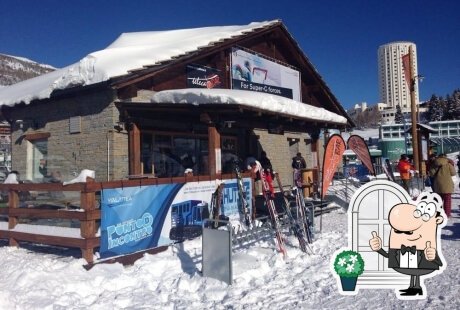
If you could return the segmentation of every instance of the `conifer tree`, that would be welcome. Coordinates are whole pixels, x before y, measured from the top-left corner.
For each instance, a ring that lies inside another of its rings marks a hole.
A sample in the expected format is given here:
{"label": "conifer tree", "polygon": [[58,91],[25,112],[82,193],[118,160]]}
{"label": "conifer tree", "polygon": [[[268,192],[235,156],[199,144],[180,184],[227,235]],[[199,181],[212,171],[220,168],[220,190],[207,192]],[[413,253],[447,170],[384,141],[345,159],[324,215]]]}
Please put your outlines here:
{"label": "conifer tree", "polygon": [[458,89],[454,91],[452,95],[452,100],[455,107],[455,113],[454,111],[455,119],[460,119],[460,89]]}
{"label": "conifer tree", "polygon": [[403,117],[404,117],[402,113],[400,105],[397,105],[396,107],[396,111],[394,121],[396,124],[400,124],[403,123]]}
{"label": "conifer tree", "polygon": [[446,106],[444,118],[446,120],[453,120],[457,119],[455,117],[456,108],[455,103],[452,97],[448,94],[447,95],[445,101],[446,102]]}
{"label": "conifer tree", "polygon": [[428,103],[427,120],[428,118],[429,122],[434,121],[440,121],[442,113],[443,113],[441,103],[438,97],[434,94],[433,94],[430,99]]}

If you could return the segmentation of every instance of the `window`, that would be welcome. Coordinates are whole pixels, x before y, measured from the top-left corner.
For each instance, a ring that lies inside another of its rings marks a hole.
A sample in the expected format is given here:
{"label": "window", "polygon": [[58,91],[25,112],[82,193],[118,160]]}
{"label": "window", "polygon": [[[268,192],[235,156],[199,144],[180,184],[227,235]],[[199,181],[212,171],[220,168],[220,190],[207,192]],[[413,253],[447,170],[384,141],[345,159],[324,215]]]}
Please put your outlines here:
{"label": "window", "polygon": [[161,134],[143,133],[141,136],[141,173],[146,174],[154,174],[158,177],[168,177],[183,176],[186,169],[192,169],[195,176],[198,175],[208,174],[208,139],[204,137],[183,135],[167,135]]}
{"label": "window", "polygon": [[27,161],[27,179],[34,180],[40,179],[41,180],[48,175],[48,166],[47,168],[48,160],[48,143],[47,139],[36,139],[28,142]]}
{"label": "window", "polygon": [[25,179],[41,182],[44,178],[49,176],[52,171],[47,171],[51,169],[50,168],[48,154],[48,139],[51,135],[48,133],[39,133],[33,134],[25,135],[24,140],[26,141],[27,149],[26,154],[27,158],[26,167],[26,175]]}

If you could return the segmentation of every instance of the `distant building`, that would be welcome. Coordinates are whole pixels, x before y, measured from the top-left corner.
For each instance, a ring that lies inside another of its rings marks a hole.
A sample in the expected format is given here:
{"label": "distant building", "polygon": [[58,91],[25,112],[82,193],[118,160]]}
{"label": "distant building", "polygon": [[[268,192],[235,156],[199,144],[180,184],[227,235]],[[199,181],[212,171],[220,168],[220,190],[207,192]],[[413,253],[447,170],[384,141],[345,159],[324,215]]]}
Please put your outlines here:
{"label": "distant building", "polygon": [[[417,63],[417,54],[416,45],[411,42],[392,42],[379,47],[378,52],[378,72],[379,94],[379,103],[369,106],[364,102],[360,104],[356,104],[352,109],[347,110],[348,115],[353,119],[365,111],[371,112],[375,109],[381,112],[382,120],[382,124],[390,124],[394,123],[396,108],[399,105],[403,114],[406,119],[410,119],[411,107],[410,87],[406,80],[405,73],[402,63],[402,56],[409,54],[409,46],[412,46],[412,57],[414,72],[414,76],[418,76]],[[415,106],[419,105],[418,83],[414,84]],[[427,110],[419,106],[419,113],[423,113]]]}
{"label": "distant building", "polygon": [[[411,42],[392,42],[379,47],[378,52],[378,71],[379,93],[379,101],[387,105],[381,116],[386,124],[390,124],[394,122],[394,116],[396,112],[396,106],[399,105],[403,114],[410,114],[411,106],[411,100],[409,83],[406,81],[405,72],[402,63],[402,56],[409,54],[409,46],[412,46],[412,65],[414,69],[414,76],[418,76],[417,61],[417,52],[416,45]],[[414,84],[415,106],[419,105],[419,100],[418,83]],[[424,112],[425,110],[420,108],[418,112]]]}
{"label": "distant building", "polygon": [[347,113],[352,119],[356,119],[356,117],[364,112],[367,108],[367,103],[365,102],[360,103],[362,104],[354,104],[356,105],[352,108],[347,110]]}
{"label": "distant building", "polygon": [[[397,160],[402,153],[412,154],[412,137],[410,129],[412,124],[408,122],[405,127],[401,124],[382,125],[380,128],[379,137],[379,147],[382,151],[382,156],[391,160]],[[441,121],[429,122],[428,125],[418,124],[430,130],[430,144],[427,144],[427,148],[433,152],[438,154],[443,153],[454,153],[460,151],[460,120],[454,120],[452,121]]]}
{"label": "distant building", "polygon": [[[416,45],[411,42],[393,42],[380,46],[378,50],[378,69],[379,91],[379,101],[385,103],[390,107],[395,109],[398,104],[403,110],[410,109],[410,89],[406,80],[404,69],[402,63],[402,56],[409,53],[409,46],[412,46],[412,57],[414,72],[414,76],[418,76],[417,65],[417,58]],[[416,82],[415,89],[415,95],[416,103],[418,103],[418,86]]]}
{"label": "distant building", "polygon": [[[370,106],[369,107],[365,101],[360,104],[356,104],[352,109],[347,110],[348,115],[354,120],[361,114],[366,111],[371,114],[375,110],[379,111],[381,116],[381,124],[390,124],[394,123],[395,116],[396,112],[396,108],[389,107],[388,104],[380,102]],[[407,110],[402,112],[406,119],[410,118],[409,113],[410,115],[410,108]],[[420,112],[423,112],[427,109],[423,108],[420,108]]]}

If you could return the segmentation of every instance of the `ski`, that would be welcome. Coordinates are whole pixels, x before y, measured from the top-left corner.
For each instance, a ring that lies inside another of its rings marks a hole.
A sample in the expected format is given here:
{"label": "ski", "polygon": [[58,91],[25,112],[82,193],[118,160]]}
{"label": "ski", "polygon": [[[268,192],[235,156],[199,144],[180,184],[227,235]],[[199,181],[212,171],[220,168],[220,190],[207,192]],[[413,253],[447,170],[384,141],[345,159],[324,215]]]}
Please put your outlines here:
{"label": "ski", "polygon": [[304,234],[307,239],[308,243],[312,243],[312,233],[310,221],[308,215],[308,211],[304,199],[302,191],[302,185],[300,172],[298,169],[294,169],[294,175],[296,187],[292,190],[295,191],[296,203],[297,207],[297,211],[302,219],[304,219],[302,227]]}
{"label": "ski", "polygon": [[237,180],[238,193],[239,197],[239,210],[244,216],[245,222],[247,227],[251,229],[253,225],[252,220],[252,216],[251,211],[249,207],[248,199],[246,189],[245,189],[243,180],[241,170],[238,164],[238,161],[234,159],[233,162]]}
{"label": "ski", "polygon": [[260,163],[256,161],[258,171],[259,171],[261,179],[263,195],[266,201],[267,207],[269,211],[272,223],[272,226],[275,231],[276,238],[280,251],[283,255],[283,259],[287,259],[287,253],[285,248],[284,235],[282,234],[281,227],[276,209],[270,188],[268,183],[267,176],[270,172],[270,171],[266,174]]}
{"label": "ski", "polygon": [[308,215],[308,211],[304,201],[303,195],[300,189],[298,188],[294,188],[293,191],[295,191],[297,210],[300,214],[300,217],[304,219],[302,228],[304,232],[307,239],[308,243],[312,243],[312,233],[310,221]]}
{"label": "ski", "polygon": [[[285,205],[285,211],[289,219],[291,226],[292,229],[299,242],[300,249],[304,252],[307,253],[307,246],[309,249],[309,247],[306,240],[305,239],[304,234],[301,227],[298,222],[299,216],[296,221],[293,215],[290,207],[290,203],[288,199],[284,194],[283,186],[282,185],[280,179],[279,174],[275,172],[274,174],[278,184],[278,186],[283,197]],[[302,223],[304,223],[305,219],[301,218]],[[310,251],[312,251],[311,248]]]}
{"label": "ski", "polygon": [[213,194],[212,193],[210,208],[210,217],[208,218],[216,220],[213,225],[216,229],[219,225],[219,221],[218,223],[220,212],[220,208],[222,196],[223,186],[224,188],[224,183],[219,180],[216,180],[217,187]]}

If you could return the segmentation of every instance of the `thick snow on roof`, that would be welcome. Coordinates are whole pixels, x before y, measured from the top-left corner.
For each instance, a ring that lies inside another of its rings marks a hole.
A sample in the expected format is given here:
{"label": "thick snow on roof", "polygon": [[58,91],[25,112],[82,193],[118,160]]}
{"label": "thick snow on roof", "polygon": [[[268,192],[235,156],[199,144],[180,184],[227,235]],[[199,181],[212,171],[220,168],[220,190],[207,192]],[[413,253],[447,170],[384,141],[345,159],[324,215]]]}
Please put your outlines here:
{"label": "thick snow on roof", "polygon": [[151,97],[151,102],[156,103],[178,103],[199,105],[200,104],[237,104],[256,108],[274,112],[298,118],[299,117],[311,120],[318,120],[346,124],[346,118],[322,108],[315,107],[310,105],[292,100],[287,98],[269,94],[242,90],[216,89],[178,89],[174,90],[167,90],[156,93]]}
{"label": "thick snow on roof", "polygon": [[157,31],[133,33],[124,33],[105,49],[91,53],[78,62],[67,67],[11,86],[5,87],[0,90],[0,105],[14,106],[16,104],[23,102],[27,104],[32,100],[49,98],[54,89],[64,89],[76,86],[85,86],[105,81],[117,76],[128,74],[130,70],[140,69],[146,66],[153,65],[196,50],[215,42],[241,35],[247,32],[279,22],[279,20],[260,22],[253,22],[248,25],[236,26],[205,27],[201,28],[164,31]]}

